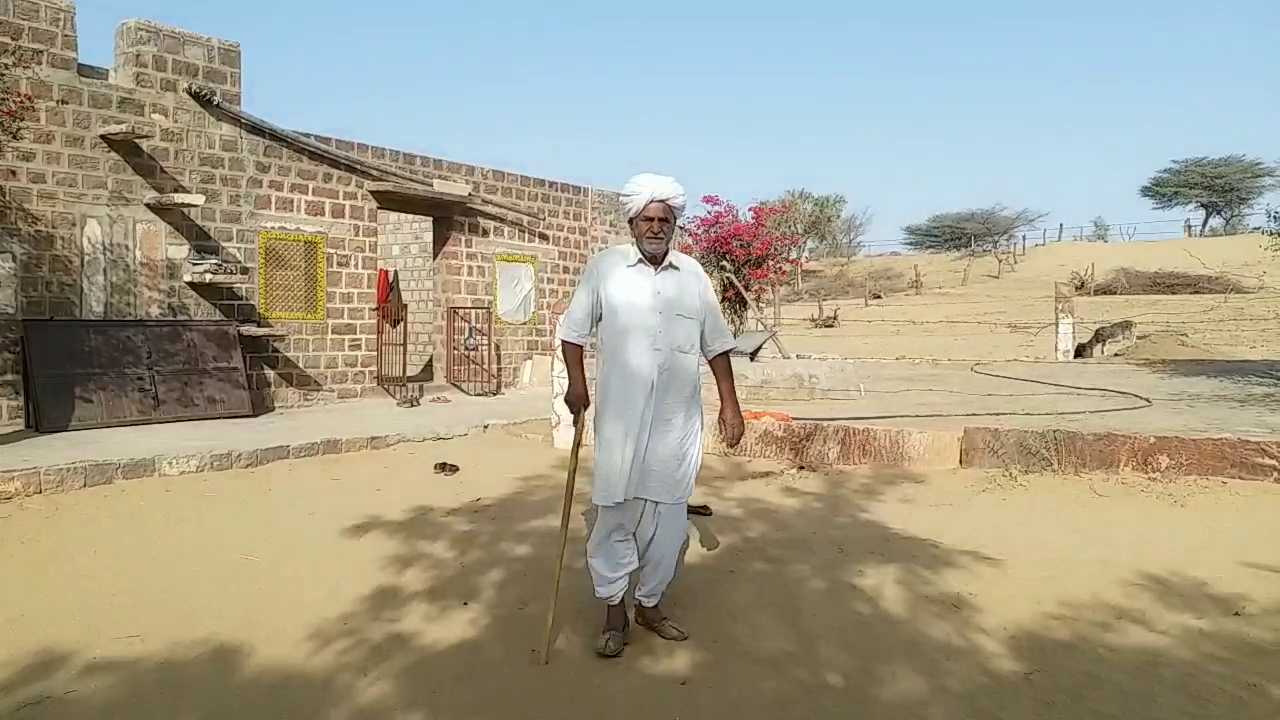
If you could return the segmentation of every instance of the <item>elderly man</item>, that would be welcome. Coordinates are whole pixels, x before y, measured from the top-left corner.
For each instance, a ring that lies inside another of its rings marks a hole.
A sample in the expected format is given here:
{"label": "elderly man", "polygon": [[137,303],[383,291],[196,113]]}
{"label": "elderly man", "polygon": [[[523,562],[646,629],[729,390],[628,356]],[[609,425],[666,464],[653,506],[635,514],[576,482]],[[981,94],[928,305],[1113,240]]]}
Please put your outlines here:
{"label": "elderly man", "polygon": [[634,622],[667,640],[687,640],[688,634],[665,614],[659,602],[674,576],[687,536],[687,507],[701,463],[703,427],[699,359],[706,358],[715,379],[720,400],[719,426],[725,443],[732,448],[741,440],[744,425],[731,370],[730,352],[737,344],[726,324],[709,278],[697,261],[670,247],[678,219],[686,207],[685,191],[673,178],[643,173],[627,182],[621,194],[634,242],[601,251],[588,261],[560,327],[559,335],[569,380],[564,402],[575,415],[590,406],[583,360],[584,348],[593,334],[597,336],[597,363],[593,497],[598,516],[587,542],[587,563],[596,596],[607,604],[605,624],[596,648],[601,657],[617,657],[623,652],[630,626],[624,601],[632,571],[639,570]]}

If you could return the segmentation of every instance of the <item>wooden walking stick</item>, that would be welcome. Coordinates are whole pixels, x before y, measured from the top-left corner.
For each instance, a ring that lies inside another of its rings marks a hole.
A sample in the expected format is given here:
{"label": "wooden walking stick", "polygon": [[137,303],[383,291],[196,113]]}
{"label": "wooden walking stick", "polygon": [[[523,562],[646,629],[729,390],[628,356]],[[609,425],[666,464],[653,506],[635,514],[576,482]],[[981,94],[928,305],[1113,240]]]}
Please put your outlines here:
{"label": "wooden walking stick", "polygon": [[554,571],[554,577],[547,618],[545,640],[538,664],[545,665],[549,662],[549,656],[552,646],[558,595],[566,550],[579,458],[580,448],[582,443],[585,423],[582,412],[574,415],[574,436],[571,447],[561,519],[559,545]]}

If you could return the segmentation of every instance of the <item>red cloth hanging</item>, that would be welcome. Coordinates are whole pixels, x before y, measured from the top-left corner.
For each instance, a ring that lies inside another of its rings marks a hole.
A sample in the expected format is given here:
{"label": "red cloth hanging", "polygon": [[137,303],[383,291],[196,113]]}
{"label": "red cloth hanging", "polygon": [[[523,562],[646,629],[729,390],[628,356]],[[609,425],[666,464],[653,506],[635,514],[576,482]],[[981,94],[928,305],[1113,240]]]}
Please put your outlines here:
{"label": "red cloth hanging", "polygon": [[386,269],[379,269],[377,283],[377,305],[380,307],[387,305],[391,299],[391,277],[390,272]]}

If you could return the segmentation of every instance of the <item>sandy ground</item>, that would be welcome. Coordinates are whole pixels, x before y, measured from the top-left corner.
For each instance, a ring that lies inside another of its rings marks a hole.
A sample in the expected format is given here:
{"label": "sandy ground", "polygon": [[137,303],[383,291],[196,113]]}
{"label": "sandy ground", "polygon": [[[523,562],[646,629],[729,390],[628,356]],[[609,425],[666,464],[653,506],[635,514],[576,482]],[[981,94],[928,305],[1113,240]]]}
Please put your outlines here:
{"label": "sandy ground", "polygon": [[[1099,279],[1115,268],[1162,269],[1201,273],[1225,273],[1247,285],[1265,288],[1260,293],[1247,295],[1083,297],[1077,298],[1078,340],[1085,340],[1097,326],[1129,318],[1138,324],[1142,341],[1128,356],[1145,359],[1229,358],[1280,358],[1280,291],[1272,279],[1280,270],[1280,258],[1267,250],[1260,235],[1219,238],[1196,238],[1153,242],[1107,243],[1064,242],[1029,248],[1016,270],[995,278],[995,261],[988,257],[975,261],[968,285],[960,287],[966,259],[940,255],[859,257],[848,264],[824,261],[813,266],[816,276],[829,290],[823,312],[839,308],[842,328],[812,329],[806,319],[817,312],[814,301],[783,306],[783,338],[789,352],[832,354],[847,357],[963,359],[1050,359],[1053,352],[1053,281],[1069,281],[1072,271],[1087,272],[1092,264]],[[924,287],[919,297],[901,287],[884,299],[873,301],[869,307],[847,295],[859,288],[863,274],[898,272],[905,282],[919,265]],[[847,281],[829,281],[839,271]]]}
{"label": "sandy ground", "polygon": [[[667,605],[695,636],[678,645],[638,633],[622,660],[598,661],[589,651],[600,617],[581,566],[582,524],[577,513],[560,608],[560,636],[550,667],[533,663],[544,621],[566,454],[505,432],[377,452],[274,464],[257,470],[142,481],[0,506],[0,718],[26,720],[341,718],[345,719],[616,718],[939,718],[1276,718],[1280,686],[1280,487],[1259,484],[1009,476],[952,471],[923,475],[899,469],[801,470],[708,458],[699,495],[717,514],[697,521],[685,567]],[[440,459],[458,463],[463,471],[447,479],[429,470]]]}

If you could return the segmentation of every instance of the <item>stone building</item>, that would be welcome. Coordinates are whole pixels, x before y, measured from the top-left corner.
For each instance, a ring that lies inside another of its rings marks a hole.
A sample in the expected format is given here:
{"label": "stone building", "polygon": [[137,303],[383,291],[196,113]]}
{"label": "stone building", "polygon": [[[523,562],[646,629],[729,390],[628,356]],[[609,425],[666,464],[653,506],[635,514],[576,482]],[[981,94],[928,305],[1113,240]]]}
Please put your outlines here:
{"label": "stone building", "polygon": [[[376,281],[379,268],[396,268],[407,307],[409,375],[440,380],[449,306],[493,306],[501,263],[523,262],[533,273],[532,303],[517,322],[496,324],[492,340],[501,381],[511,383],[528,357],[553,351],[548,308],[571,292],[575,276],[592,251],[626,239],[616,193],[343,140],[289,132],[242,114],[240,45],[143,21],[124,21],[116,32],[113,68],[100,68],[78,62],[75,5],[61,0],[0,0],[0,40],[30,47],[38,53],[37,73],[23,82],[42,107],[29,139],[0,163],[0,422],[19,422],[23,413],[18,336],[22,318],[232,318],[244,324],[243,347],[256,404],[284,407],[365,396],[377,391]],[[267,311],[260,293],[288,294],[281,284],[306,273],[308,258],[315,263],[313,305]],[[192,250],[241,267],[245,275],[217,284],[192,281]],[[454,190],[442,196],[433,179]],[[466,202],[448,199],[469,190]]]}

